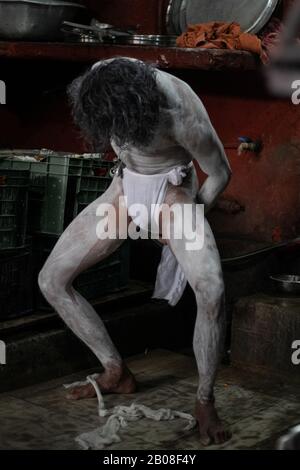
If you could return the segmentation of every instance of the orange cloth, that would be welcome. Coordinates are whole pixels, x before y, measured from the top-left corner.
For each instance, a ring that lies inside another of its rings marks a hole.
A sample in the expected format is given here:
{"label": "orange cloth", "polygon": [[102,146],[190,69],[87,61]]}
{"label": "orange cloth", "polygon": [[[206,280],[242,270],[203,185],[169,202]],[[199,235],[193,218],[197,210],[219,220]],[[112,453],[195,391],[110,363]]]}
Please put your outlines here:
{"label": "orange cloth", "polygon": [[261,55],[262,52],[261,41],[255,34],[244,33],[238,23],[210,22],[206,23],[193,25],[189,25],[187,32],[178,37],[176,42],[178,47],[192,48],[197,47],[211,49],[220,49],[243,50],[255,53]]}

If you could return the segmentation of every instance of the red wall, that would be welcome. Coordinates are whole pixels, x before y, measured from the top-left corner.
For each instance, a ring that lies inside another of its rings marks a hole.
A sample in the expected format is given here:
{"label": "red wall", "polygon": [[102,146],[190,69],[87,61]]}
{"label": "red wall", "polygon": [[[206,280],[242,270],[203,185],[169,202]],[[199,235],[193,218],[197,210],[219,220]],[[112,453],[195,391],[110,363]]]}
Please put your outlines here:
{"label": "red wall", "polygon": [[278,100],[270,97],[264,89],[264,78],[258,74],[199,74],[192,76],[186,74],[186,78],[201,97],[210,115],[212,121],[225,147],[237,143],[239,136],[248,136],[253,139],[262,139],[263,149],[258,155],[248,152],[239,156],[236,150],[226,149],[233,171],[233,176],[225,195],[236,200],[245,208],[244,212],[230,216],[214,212],[210,217],[217,232],[227,232],[251,234],[259,239],[274,240],[293,237],[300,233],[300,107],[294,105],[288,100]]}
{"label": "red wall", "polygon": [[231,142],[239,135],[246,135],[252,137],[258,136],[262,138],[264,147],[260,155],[256,156],[249,153],[238,156],[236,151],[228,151],[229,158],[233,169],[233,177],[226,193],[236,199],[245,207],[245,212],[230,217],[230,221],[225,217],[219,216],[213,218],[216,228],[222,231],[223,228],[244,233],[253,233],[258,237],[277,240],[281,238],[292,237],[300,234],[300,120],[299,109],[295,109],[290,103],[262,100],[231,99],[227,97],[223,97],[218,100],[211,97],[205,97],[204,101],[224,143]]}

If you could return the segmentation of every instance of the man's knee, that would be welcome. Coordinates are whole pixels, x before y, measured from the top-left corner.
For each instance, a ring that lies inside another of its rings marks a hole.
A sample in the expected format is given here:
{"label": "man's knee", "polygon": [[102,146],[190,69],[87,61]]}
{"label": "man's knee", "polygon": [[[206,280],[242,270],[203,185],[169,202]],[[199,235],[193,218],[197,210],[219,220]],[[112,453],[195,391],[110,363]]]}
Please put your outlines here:
{"label": "man's knee", "polygon": [[44,296],[51,304],[55,303],[55,300],[60,296],[66,291],[66,284],[61,278],[58,271],[48,267],[45,265],[40,272],[38,278],[38,284],[40,289]]}
{"label": "man's knee", "polygon": [[199,278],[196,281],[194,285],[194,290],[198,306],[203,310],[209,312],[211,317],[218,316],[219,315],[224,303],[224,285],[223,278],[221,274]]}

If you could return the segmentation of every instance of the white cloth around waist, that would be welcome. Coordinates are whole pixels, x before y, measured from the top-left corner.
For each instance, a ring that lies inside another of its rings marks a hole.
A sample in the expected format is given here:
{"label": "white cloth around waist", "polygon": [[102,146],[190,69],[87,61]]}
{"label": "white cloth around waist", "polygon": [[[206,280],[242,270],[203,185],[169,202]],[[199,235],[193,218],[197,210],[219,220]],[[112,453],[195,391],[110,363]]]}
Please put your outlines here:
{"label": "white cloth around waist", "polygon": [[181,185],[189,170],[193,167],[193,162],[188,163],[190,164],[178,166],[165,173],[147,175],[134,172],[126,167],[123,170],[123,190],[127,200],[127,208],[129,216],[132,218],[133,222],[143,230],[149,231],[158,223],[156,216],[159,210],[160,205],[163,204],[166,195],[167,187],[169,183],[175,186]]}
{"label": "white cloth around waist", "polygon": [[[168,185],[169,183],[175,186],[180,186],[189,171],[193,166],[193,162],[188,163],[190,164],[177,166],[166,173],[147,175],[133,172],[126,167],[123,170],[123,190],[126,200],[128,213],[135,224],[143,230],[149,232],[156,226],[158,230],[158,215],[160,206],[164,202]],[[176,305],[183,293],[187,283],[185,275],[168,245],[164,245],[160,262],[158,267],[153,298],[164,299],[172,306]]]}

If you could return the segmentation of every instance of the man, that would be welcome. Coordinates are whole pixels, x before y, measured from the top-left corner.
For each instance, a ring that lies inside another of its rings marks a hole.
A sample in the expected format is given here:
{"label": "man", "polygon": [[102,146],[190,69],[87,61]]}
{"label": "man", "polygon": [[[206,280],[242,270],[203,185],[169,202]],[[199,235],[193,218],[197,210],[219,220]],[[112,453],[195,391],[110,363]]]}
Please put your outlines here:
{"label": "man", "polygon": [[[141,198],[167,204],[192,205],[189,222],[194,223],[201,210],[196,200],[205,205],[205,211],[209,210],[229,182],[231,171],[221,143],[200,100],[187,84],[175,77],[137,60],[122,58],[100,61],[73,83],[70,89],[75,121],[81,128],[84,135],[98,150],[107,148],[111,144],[125,168],[115,176],[108,190],[79,214],[62,235],[41,272],[39,278],[39,285],[46,298],[76,335],[93,351],[103,366],[105,371],[99,375],[97,381],[101,390],[106,393],[133,393],[136,389],[134,377],[125,365],[110,338],[103,323],[92,307],[72,286],[72,282],[79,273],[105,258],[119,247],[123,240],[103,238],[96,227],[99,220],[95,211],[104,204],[112,204],[116,210],[120,210],[120,196],[126,195],[132,202],[139,203]],[[184,278],[189,282],[195,293],[198,310],[193,345],[199,372],[199,385],[197,393],[195,414],[198,421],[201,441],[205,446],[212,442],[219,444],[227,440],[230,436],[217,415],[214,403],[213,388],[223,340],[225,322],[223,280],[219,256],[211,229],[205,219],[204,224],[204,245],[201,250],[193,251],[186,250],[186,237],[179,238],[173,237],[174,230],[170,230],[170,237],[165,241],[165,255],[178,261],[181,273],[171,286],[173,290],[168,298],[171,304],[176,303],[184,285]],[[73,388],[68,398],[77,399],[96,396],[91,384]],[[196,178],[191,163],[193,158],[197,160],[201,168],[208,176],[200,191],[195,184]],[[177,228],[176,212],[170,220],[170,229]],[[164,291],[162,268],[157,290]]]}

